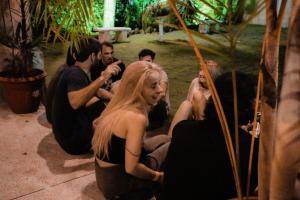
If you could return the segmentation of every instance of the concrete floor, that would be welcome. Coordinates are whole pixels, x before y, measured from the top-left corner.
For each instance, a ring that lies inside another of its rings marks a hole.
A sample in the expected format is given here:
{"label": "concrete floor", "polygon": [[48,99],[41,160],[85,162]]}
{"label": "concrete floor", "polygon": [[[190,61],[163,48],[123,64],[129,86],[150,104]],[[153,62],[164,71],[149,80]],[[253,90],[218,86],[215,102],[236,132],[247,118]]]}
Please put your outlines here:
{"label": "concrete floor", "polygon": [[56,200],[60,199],[67,200],[75,200],[79,199],[86,200],[105,200],[102,194],[99,190],[96,184],[94,169],[94,160],[92,156],[73,156],[68,154],[63,151],[54,139],[50,124],[46,120],[44,106],[40,106],[39,110],[35,113],[18,115],[11,112],[5,103],[1,103],[0,106],[0,200],[10,200],[14,199],[23,200]]}

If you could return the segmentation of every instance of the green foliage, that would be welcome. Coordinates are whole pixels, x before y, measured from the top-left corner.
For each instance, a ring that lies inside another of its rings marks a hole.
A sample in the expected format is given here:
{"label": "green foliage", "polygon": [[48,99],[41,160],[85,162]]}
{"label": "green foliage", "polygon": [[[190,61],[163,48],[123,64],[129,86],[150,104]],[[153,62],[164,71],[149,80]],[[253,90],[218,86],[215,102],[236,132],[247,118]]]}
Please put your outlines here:
{"label": "green foliage", "polygon": [[95,22],[94,23],[95,19],[93,9],[93,5],[94,1],[86,0],[47,0],[49,1],[41,0],[30,0],[36,2],[36,5],[34,13],[34,22],[37,23],[43,24],[45,36],[48,41],[50,37],[54,44],[58,38],[60,42],[66,43],[70,41],[77,47],[78,41],[82,38],[86,38],[91,32],[91,28]]}
{"label": "green foliage", "polygon": [[[49,6],[49,10],[53,11],[53,20],[54,18],[57,25],[61,25],[62,31],[68,33],[66,32],[74,31],[73,27],[78,24],[79,8],[76,4],[81,3],[77,0],[69,0],[67,4],[62,3],[60,4],[55,0],[51,0],[51,2]],[[95,0],[92,5],[92,9],[93,13],[90,11],[87,4],[84,3],[85,8],[82,8],[85,10],[86,14],[92,16],[92,14],[94,14],[94,19],[91,19],[84,22],[82,20],[79,24],[83,25],[83,29],[87,30],[86,34],[91,35],[92,33],[92,28],[95,26],[102,26],[103,22],[103,13],[104,7],[103,5],[104,1],[102,0]]]}
{"label": "green foliage", "polygon": [[[227,23],[228,19],[228,15],[229,11],[227,3],[228,4],[229,0],[178,0],[177,3],[177,7],[178,11],[184,20],[187,25],[198,25],[201,21],[210,19],[213,20],[225,23]],[[239,3],[240,3],[244,0],[232,0],[231,12],[234,14],[238,9]]]}
{"label": "green foliage", "polygon": [[245,8],[245,12],[249,14],[253,12],[255,9],[258,3],[258,1],[256,0],[248,0],[247,2],[246,0]]}
{"label": "green foliage", "polygon": [[148,28],[146,27],[153,27],[157,26],[156,17],[156,16],[158,12],[162,7],[162,4],[159,2],[154,2],[156,3],[149,4],[145,9],[145,10],[142,15],[142,27],[144,30]]}
{"label": "green foliage", "polygon": [[115,26],[127,26],[133,28],[137,28],[135,27],[141,28],[142,26],[142,16],[148,5],[158,2],[160,1],[158,0],[117,0],[116,5],[116,9]]}
{"label": "green foliage", "polygon": [[[252,19],[260,13],[265,8],[264,1],[258,1],[253,8],[251,14],[243,21],[242,21],[245,8],[247,5],[245,0],[178,0],[173,3],[171,1],[170,4],[174,5],[176,8],[178,16],[183,19],[185,25],[190,29],[189,32],[198,37],[210,43],[212,45],[208,48],[198,45],[199,48],[204,49],[217,55],[222,56],[226,59],[229,59],[234,62],[236,52],[236,48],[239,42],[239,39],[243,31]],[[210,38],[211,33],[218,33],[224,40],[225,45]],[[220,47],[224,50],[221,52],[217,52],[216,49]],[[179,28],[178,24],[174,23],[174,28],[177,24],[178,29]],[[253,2],[258,0],[252,0]],[[208,34],[202,34],[204,33],[210,33]]]}
{"label": "green foliage", "polygon": [[103,21],[104,5],[104,0],[95,0],[93,6],[93,10],[95,18],[95,22],[94,24],[95,26],[99,26],[99,27],[103,26]]}

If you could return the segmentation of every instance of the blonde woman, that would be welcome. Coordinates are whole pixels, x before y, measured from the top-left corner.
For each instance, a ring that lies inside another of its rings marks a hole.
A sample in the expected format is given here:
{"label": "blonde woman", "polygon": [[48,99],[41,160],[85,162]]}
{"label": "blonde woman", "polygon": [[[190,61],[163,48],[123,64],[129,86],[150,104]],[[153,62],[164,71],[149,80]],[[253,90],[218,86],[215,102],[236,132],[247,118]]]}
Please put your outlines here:
{"label": "blonde woman", "polygon": [[[116,196],[140,194],[140,191],[145,191],[146,198],[151,197],[151,192],[155,189],[159,182],[162,182],[164,174],[160,169],[166,155],[170,139],[167,135],[162,135],[151,138],[149,141],[143,141],[145,130],[148,124],[148,112],[158,101],[162,90],[160,86],[161,73],[161,69],[155,64],[143,61],[138,61],[131,64],[126,68],[116,93],[111,100],[107,107],[101,115],[95,122],[95,131],[92,143],[93,150],[96,156],[96,178],[99,187],[107,198],[113,198]],[[143,197],[138,198],[143,200]]]}

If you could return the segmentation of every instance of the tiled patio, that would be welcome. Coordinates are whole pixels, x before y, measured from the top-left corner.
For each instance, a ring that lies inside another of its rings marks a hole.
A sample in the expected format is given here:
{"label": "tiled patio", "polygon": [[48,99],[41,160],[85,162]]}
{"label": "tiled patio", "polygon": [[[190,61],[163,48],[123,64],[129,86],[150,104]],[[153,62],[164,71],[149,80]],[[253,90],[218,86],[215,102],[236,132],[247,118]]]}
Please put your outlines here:
{"label": "tiled patio", "polygon": [[75,200],[79,199],[86,200],[103,200],[105,199],[97,187],[95,178],[93,156],[73,156],[65,153],[59,146],[55,140],[52,133],[51,126],[46,120],[44,106],[40,106],[39,110],[35,113],[18,115],[11,112],[5,103],[0,103],[0,164],[0,200],[22,199],[31,200],[56,200],[60,199],[67,200]]}

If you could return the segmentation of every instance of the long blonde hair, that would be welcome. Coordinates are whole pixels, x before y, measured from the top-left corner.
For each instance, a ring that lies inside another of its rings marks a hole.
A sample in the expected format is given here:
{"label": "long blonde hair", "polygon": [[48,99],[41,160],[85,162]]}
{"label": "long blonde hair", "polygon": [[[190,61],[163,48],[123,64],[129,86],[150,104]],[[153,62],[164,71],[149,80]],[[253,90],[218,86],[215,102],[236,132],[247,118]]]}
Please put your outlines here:
{"label": "long blonde hair", "polygon": [[148,76],[154,71],[161,72],[161,68],[155,64],[143,61],[137,61],[127,66],[120,83],[117,91],[109,103],[106,108],[94,124],[95,126],[95,132],[92,141],[92,148],[95,153],[96,154],[100,152],[100,155],[108,155],[108,149],[111,137],[113,133],[112,129],[118,122],[122,116],[120,112],[126,110],[132,110],[139,111],[147,115],[146,107],[146,103],[144,98],[142,94],[144,83]]}

